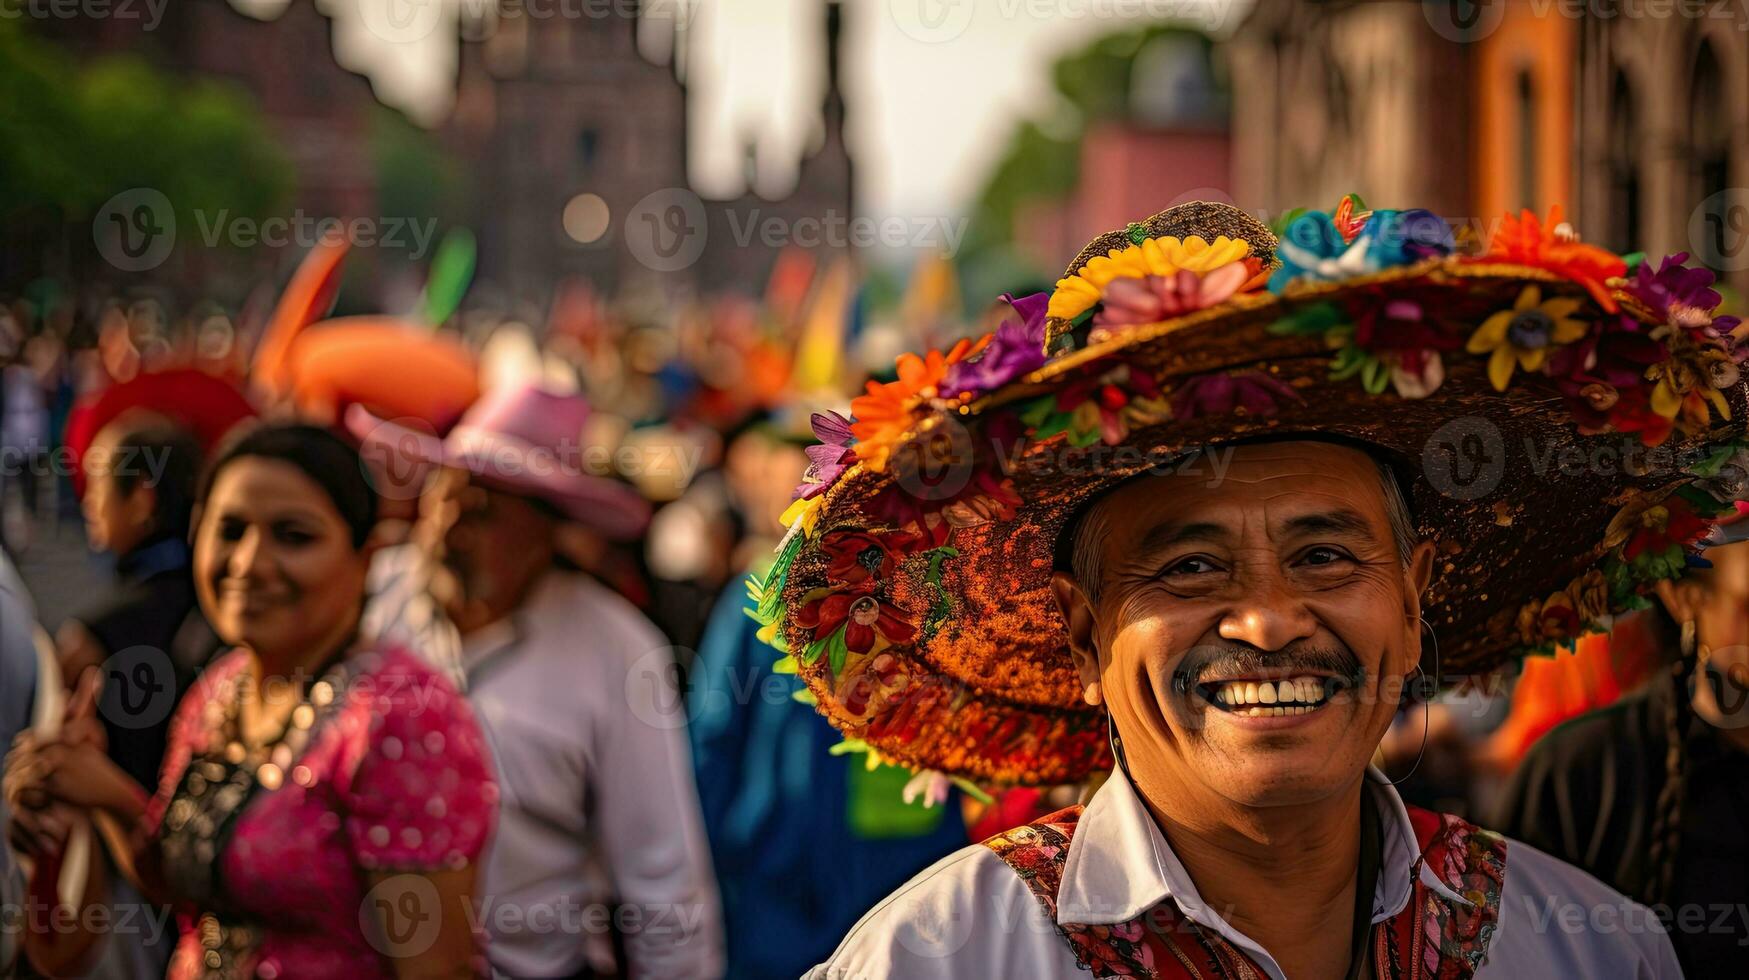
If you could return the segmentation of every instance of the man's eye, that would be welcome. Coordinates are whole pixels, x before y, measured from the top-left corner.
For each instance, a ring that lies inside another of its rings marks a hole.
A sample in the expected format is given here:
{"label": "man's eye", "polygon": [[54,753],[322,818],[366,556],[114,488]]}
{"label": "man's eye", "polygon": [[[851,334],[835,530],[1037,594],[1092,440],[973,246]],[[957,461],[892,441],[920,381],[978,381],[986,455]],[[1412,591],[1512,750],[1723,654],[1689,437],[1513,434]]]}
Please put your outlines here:
{"label": "man's eye", "polygon": [[1205,574],[1219,570],[1211,560],[1201,557],[1190,557],[1178,561],[1168,566],[1164,574],[1169,576]]}
{"label": "man's eye", "polygon": [[1328,547],[1318,547],[1308,551],[1301,560],[1304,564],[1316,566],[1333,564],[1337,562],[1349,560],[1349,555],[1337,549]]}

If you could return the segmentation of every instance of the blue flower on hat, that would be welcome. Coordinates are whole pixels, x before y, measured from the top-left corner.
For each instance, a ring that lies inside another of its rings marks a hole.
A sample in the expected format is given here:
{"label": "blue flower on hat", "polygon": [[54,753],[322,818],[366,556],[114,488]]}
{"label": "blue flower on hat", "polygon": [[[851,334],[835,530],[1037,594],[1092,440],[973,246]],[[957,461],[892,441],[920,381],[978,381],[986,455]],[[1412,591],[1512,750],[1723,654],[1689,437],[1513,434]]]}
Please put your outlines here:
{"label": "blue flower on hat", "polygon": [[1448,223],[1423,208],[1403,211],[1372,211],[1352,240],[1346,239],[1331,216],[1324,212],[1308,212],[1292,221],[1276,247],[1281,264],[1268,283],[1269,291],[1280,293],[1291,283],[1298,281],[1336,282],[1450,253],[1456,246]]}

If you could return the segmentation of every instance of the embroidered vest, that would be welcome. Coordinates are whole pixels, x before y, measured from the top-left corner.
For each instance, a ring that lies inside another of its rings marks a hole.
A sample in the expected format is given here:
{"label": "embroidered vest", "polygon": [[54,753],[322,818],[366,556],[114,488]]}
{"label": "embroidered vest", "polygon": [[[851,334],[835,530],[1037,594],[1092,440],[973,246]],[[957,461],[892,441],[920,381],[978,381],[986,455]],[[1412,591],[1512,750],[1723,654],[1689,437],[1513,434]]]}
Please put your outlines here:
{"label": "embroidered vest", "polygon": [[[1372,927],[1371,954],[1377,976],[1384,980],[1462,980],[1472,975],[1484,958],[1497,921],[1506,861],[1505,838],[1452,816],[1407,807],[1423,862],[1440,882],[1472,904],[1456,903],[1423,883],[1416,867],[1411,898],[1401,913]],[[1265,974],[1220,934],[1186,919],[1170,899],[1128,921],[1097,925],[1057,924],[1081,966],[1095,977],[1198,978],[1259,978]],[[1020,877],[1054,923],[1062,873],[1082,807],[1076,805],[984,841]]]}

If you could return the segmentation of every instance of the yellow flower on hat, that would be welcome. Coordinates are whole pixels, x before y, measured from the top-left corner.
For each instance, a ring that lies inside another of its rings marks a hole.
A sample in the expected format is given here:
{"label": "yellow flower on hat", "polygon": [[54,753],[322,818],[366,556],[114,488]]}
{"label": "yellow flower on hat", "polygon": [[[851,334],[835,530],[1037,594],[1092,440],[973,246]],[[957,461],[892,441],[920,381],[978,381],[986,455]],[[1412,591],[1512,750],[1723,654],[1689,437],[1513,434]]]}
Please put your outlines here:
{"label": "yellow flower on hat", "polygon": [[1149,276],[1172,276],[1183,270],[1203,274],[1250,255],[1250,244],[1245,240],[1219,236],[1212,243],[1199,236],[1194,235],[1181,239],[1171,235],[1147,239],[1140,244],[1111,250],[1105,255],[1092,258],[1073,275],[1058,280],[1047,310],[1047,316],[1071,320],[1099,302],[1107,285],[1117,279],[1140,279]]}
{"label": "yellow flower on hat", "polygon": [[1537,285],[1527,285],[1511,309],[1498,311],[1487,318],[1468,339],[1467,350],[1475,354],[1493,352],[1488,365],[1489,378],[1495,390],[1504,391],[1516,367],[1528,372],[1540,370],[1550,352],[1556,347],[1574,342],[1586,335],[1587,323],[1572,316],[1583,303],[1579,298],[1557,297],[1543,301]]}

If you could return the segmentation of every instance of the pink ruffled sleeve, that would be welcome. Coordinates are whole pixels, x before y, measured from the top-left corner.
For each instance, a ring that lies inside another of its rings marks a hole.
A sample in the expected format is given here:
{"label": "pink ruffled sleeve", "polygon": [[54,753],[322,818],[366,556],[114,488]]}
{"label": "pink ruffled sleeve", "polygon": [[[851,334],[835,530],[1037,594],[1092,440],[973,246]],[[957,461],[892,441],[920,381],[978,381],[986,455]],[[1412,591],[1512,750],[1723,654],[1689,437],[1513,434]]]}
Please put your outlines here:
{"label": "pink ruffled sleeve", "polygon": [[371,692],[352,707],[368,711],[352,776],[344,791],[346,828],[355,861],[361,868],[410,871],[458,869],[479,861],[495,821],[498,796],[489,751],[467,702],[442,675],[405,653],[386,653],[383,667],[370,675]]}

